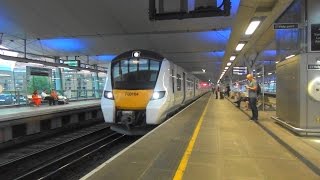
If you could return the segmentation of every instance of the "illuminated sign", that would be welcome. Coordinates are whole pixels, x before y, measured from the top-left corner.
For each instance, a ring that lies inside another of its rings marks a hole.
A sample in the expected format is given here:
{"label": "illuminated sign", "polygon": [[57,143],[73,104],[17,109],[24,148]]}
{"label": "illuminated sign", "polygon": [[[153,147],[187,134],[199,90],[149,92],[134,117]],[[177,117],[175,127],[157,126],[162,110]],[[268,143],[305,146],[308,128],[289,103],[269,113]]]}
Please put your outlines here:
{"label": "illuminated sign", "polygon": [[233,74],[236,75],[246,75],[247,73],[247,67],[233,67]]}
{"label": "illuminated sign", "polygon": [[66,64],[71,67],[80,67],[80,61],[78,60],[67,60],[63,61],[63,64]]}

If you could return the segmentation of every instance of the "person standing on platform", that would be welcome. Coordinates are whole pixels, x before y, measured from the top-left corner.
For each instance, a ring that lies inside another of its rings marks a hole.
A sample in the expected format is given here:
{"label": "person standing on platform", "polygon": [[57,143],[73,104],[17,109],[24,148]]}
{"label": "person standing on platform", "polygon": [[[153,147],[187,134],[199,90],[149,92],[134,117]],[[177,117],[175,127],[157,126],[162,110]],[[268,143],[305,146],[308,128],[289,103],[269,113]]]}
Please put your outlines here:
{"label": "person standing on platform", "polygon": [[216,100],[217,98],[218,100],[218,93],[220,93],[220,87],[217,85],[215,89]]}
{"label": "person standing on platform", "polygon": [[55,105],[58,100],[58,96],[57,92],[53,89],[52,88],[50,95],[53,99],[53,105]]}
{"label": "person standing on platform", "polygon": [[226,87],[226,91],[227,97],[230,97],[230,93],[231,89],[230,90],[230,85],[227,85]]}
{"label": "person standing on platform", "polygon": [[246,77],[249,82],[247,86],[246,84],[246,88],[248,91],[249,107],[251,108],[252,112],[252,116],[251,120],[253,120],[257,121],[258,119],[258,110],[256,105],[257,101],[257,83],[254,79],[252,74],[248,74],[247,77]]}

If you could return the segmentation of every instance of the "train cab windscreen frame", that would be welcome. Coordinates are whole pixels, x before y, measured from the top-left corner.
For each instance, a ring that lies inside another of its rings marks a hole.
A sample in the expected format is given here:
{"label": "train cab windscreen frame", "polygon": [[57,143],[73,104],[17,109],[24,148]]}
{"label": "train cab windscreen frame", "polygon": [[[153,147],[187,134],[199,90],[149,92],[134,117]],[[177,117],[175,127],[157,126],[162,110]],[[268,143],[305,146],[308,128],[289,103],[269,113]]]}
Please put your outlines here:
{"label": "train cab windscreen frame", "polygon": [[159,73],[162,61],[158,60],[143,58],[128,58],[130,59],[125,59],[113,61],[111,65],[111,71],[112,85],[113,89],[131,90],[142,89],[154,89]]}

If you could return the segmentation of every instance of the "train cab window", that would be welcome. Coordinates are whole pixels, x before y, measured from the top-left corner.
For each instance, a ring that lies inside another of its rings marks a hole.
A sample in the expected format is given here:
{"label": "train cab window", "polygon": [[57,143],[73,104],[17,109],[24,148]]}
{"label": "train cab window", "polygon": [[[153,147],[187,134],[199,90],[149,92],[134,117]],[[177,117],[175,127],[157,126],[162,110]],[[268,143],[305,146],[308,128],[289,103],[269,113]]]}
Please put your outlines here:
{"label": "train cab window", "polygon": [[177,74],[177,91],[181,91],[181,75]]}
{"label": "train cab window", "polygon": [[158,75],[160,69],[161,61],[152,60],[146,59],[139,59],[133,58],[135,59],[129,59],[114,61],[111,66],[112,85],[114,89],[153,89],[155,85]]}

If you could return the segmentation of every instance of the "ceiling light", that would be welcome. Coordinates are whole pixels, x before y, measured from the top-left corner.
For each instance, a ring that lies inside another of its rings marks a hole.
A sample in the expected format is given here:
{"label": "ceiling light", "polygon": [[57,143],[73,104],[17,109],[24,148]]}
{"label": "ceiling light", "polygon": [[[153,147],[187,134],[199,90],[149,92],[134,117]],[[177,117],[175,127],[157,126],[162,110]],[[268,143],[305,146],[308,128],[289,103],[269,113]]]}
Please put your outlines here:
{"label": "ceiling light", "polygon": [[295,56],[294,54],[292,55],[290,55],[285,58],[286,59],[288,59]]}
{"label": "ceiling light", "polygon": [[260,20],[254,20],[256,21],[251,21],[251,22],[246,30],[245,35],[249,35],[253,34],[261,22]]}
{"label": "ceiling light", "polygon": [[276,64],[280,62],[278,61],[275,62]]}
{"label": "ceiling light", "polygon": [[230,67],[225,67],[225,71],[226,70]]}
{"label": "ceiling light", "polygon": [[269,75],[273,74],[271,73],[271,72],[267,74]]}
{"label": "ceiling light", "polygon": [[259,78],[262,76],[257,76]]}
{"label": "ceiling light", "polygon": [[227,66],[229,66],[233,63],[229,62],[228,61]]}
{"label": "ceiling light", "polygon": [[201,70],[204,72],[206,72],[206,70],[204,69]]}
{"label": "ceiling light", "polygon": [[241,43],[239,43],[236,48],[236,51],[241,51],[242,49],[245,45],[245,43],[243,42]]}
{"label": "ceiling light", "polygon": [[236,59],[236,56],[231,56],[230,59],[230,61],[232,61]]}

